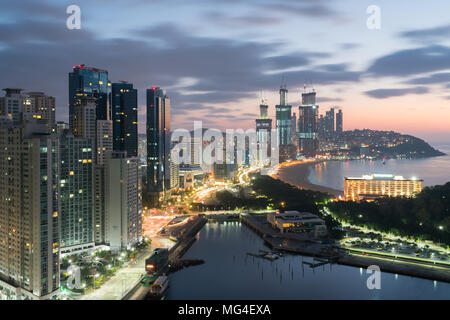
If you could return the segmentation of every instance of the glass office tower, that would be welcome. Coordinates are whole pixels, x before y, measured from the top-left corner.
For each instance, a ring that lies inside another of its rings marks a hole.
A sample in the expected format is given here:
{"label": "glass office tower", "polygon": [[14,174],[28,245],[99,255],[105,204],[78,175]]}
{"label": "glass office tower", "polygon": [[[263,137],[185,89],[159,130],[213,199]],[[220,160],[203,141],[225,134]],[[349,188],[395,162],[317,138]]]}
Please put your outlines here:
{"label": "glass office tower", "polygon": [[96,115],[98,120],[110,120],[111,118],[110,102],[111,84],[108,80],[108,71],[90,67],[85,67],[85,65],[78,65],[73,67],[73,71],[69,75],[69,112],[70,126],[73,127],[72,125],[74,110],[80,97],[90,97],[95,98],[96,104]]}
{"label": "glass office tower", "polygon": [[133,89],[133,84],[125,82],[118,83],[113,83],[112,88],[111,103],[112,109],[113,131],[113,151],[126,151],[128,157],[136,157],[138,153],[138,128],[137,123],[138,119],[137,96],[137,89]]}
{"label": "glass office tower", "polygon": [[161,193],[170,188],[170,166],[169,162],[170,148],[170,100],[166,95],[165,90],[153,86],[151,89],[147,89],[147,190],[156,197],[159,197]]}

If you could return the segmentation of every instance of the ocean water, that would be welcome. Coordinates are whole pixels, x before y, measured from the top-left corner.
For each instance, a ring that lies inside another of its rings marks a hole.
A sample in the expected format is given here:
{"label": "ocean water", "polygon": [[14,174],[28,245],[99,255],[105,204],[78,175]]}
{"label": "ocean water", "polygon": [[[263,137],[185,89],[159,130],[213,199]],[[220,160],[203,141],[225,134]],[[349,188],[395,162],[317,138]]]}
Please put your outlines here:
{"label": "ocean water", "polygon": [[366,174],[379,173],[399,175],[403,175],[405,178],[416,177],[424,180],[424,186],[430,186],[444,184],[450,181],[450,143],[434,146],[448,155],[424,159],[408,160],[386,160],[384,165],[382,161],[355,160],[347,161],[329,161],[312,165],[308,177],[311,183],[328,187],[339,190],[343,190],[344,186],[344,177],[358,177]]}
{"label": "ocean water", "polygon": [[273,262],[247,255],[248,252],[257,254],[260,249],[269,250],[259,236],[240,222],[207,223],[197,235],[197,240],[187,252],[183,258],[193,258],[206,260],[204,264],[183,269],[169,276],[170,284],[166,299],[182,300],[211,299],[277,299],[282,300],[307,299],[368,299],[450,299],[450,284],[441,282],[381,272],[381,289],[369,290],[367,286],[367,281],[370,275],[365,269],[341,265],[326,265],[313,269],[306,265],[302,265],[302,261],[312,262],[312,258],[286,254],[281,258]]}

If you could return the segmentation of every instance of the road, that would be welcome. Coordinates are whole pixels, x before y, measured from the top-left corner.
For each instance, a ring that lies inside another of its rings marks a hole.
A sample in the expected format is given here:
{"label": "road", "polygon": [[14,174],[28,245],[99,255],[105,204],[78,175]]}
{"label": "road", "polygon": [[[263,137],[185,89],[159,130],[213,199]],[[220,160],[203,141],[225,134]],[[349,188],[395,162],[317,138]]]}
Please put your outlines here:
{"label": "road", "polygon": [[121,300],[123,295],[145,274],[144,263],[145,265],[145,260],[151,253],[154,248],[150,247],[143,251],[136,259],[136,264],[130,264],[127,266],[119,269],[115,275],[104,283],[101,287],[87,294],[83,295],[78,298],[80,300]]}

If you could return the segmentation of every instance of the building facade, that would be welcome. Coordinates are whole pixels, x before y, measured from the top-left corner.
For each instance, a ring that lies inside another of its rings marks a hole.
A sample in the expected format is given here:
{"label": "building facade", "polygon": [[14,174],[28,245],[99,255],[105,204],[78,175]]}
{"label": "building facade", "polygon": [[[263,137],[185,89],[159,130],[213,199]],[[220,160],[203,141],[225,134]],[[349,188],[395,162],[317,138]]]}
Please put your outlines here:
{"label": "building facade", "polygon": [[300,150],[303,155],[312,157],[316,155],[319,146],[318,137],[318,131],[319,127],[318,118],[318,111],[319,107],[316,104],[316,92],[310,92],[308,93],[302,93],[302,104],[299,108],[298,123],[298,128],[299,144]]}
{"label": "building facade", "polygon": [[25,94],[26,96],[23,102],[23,112],[30,113],[38,116],[46,122],[47,130],[50,134],[56,132],[55,106],[55,97],[45,95],[43,92],[29,92]]}
{"label": "building facade", "polygon": [[73,71],[69,73],[69,122],[71,127],[73,127],[72,119],[75,112],[75,107],[80,102],[79,98],[84,97],[94,98],[96,109],[96,119],[101,120],[110,120],[111,118],[110,98],[111,88],[111,84],[108,79],[108,72],[97,68],[87,67],[83,64],[81,65],[77,65],[73,67]]}
{"label": "building facade", "polygon": [[371,175],[365,175],[361,177],[345,177],[344,184],[344,195],[346,200],[357,201],[365,199],[368,200],[385,197],[413,197],[422,191],[424,181],[416,178],[407,179],[402,176],[395,176],[391,174],[373,174]]}
{"label": "building facade", "polygon": [[142,197],[141,174],[141,167],[139,157],[126,157],[126,152],[114,152],[111,157],[107,159],[105,166],[105,241],[110,247],[112,251],[118,251],[124,249],[129,249],[133,247],[142,240]]}
{"label": "building facade", "polygon": [[170,188],[170,134],[170,100],[167,96],[164,90],[158,87],[147,89],[147,124],[146,128],[147,132],[147,190],[150,194],[154,203],[157,203],[159,198],[164,192]]}
{"label": "building facade", "polygon": [[260,118],[256,120],[256,132],[257,154],[257,164],[262,165],[268,164],[263,161],[265,156],[268,161],[270,161],[271,151],[271,141],[272,123],[272,119],[268,119],[268,106],[267,101],[263,99],[259,107],[260,109]]}
{"label": "building facade", "polygon": [[0,296],[5,299],[47,299],[53,297],[59,292],[60,222],[61,204],[59,196],[60,192],[59,178],[60,166],[59,140],[56,136],[48,134],[45,124],[37,124],[28,126],[17,126],[2,124],[0,128],[0,285]]}
{"label": "building facade", "polygon": [[5,91],[5,96],[0,98],[0,115],[7,116],[11,117],[14,122],[20,122],[22,117],[23,108],[23,104],[26,97],[25,95],[21,93],[24,89],[14,88],[6,88],[2,90]]}
{"label": "building facade", "polygon": [[327,231],[324,220],[320,219],[318,216],[311,213],[305,212],[291,211],[287,211],[283,213],[269,213],[267,216],[267,220],[272,227],[279,230],[281,234],[282,233],[300,233],[307,234],[314,237],[321,237],[326,235]]}
{"label": "building facade", "polygon": [[112,83],[112,93],[111,98],[113,129],[113,137],[114,151],[126,151],[129,157],[136,157],[138,154],[138,125],[137,127],[138,117],[137,90],[133,88],[133,84],[125,82],[118,83]]}
{"label": "building facade", "polygon": [[88,250],[93,248],[95,244],[94,237],[94,202],[93,169],[95,161],[95,157],[92,145],[92,141],[88,139],[76,137],[71,134],[61,135],[61,202],[62,206],[61,217],[61,250],[62,254],[68,254]]}
{"label": "building facade", "polygon": [[337,134],[341,134],[343,131],[343,113],[341,109],[336,113],[336,132]]}

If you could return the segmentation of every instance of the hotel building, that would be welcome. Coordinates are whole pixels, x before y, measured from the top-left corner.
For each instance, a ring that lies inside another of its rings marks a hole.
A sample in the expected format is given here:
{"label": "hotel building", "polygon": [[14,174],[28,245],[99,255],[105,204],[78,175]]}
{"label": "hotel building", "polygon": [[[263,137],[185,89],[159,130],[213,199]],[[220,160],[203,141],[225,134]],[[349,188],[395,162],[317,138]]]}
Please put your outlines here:
{"label": "hotel building", "polygon": [[374,174],[372,175],[365,175],[361,177],[345,177],[344,186],[344,191],[345,199],[348,200],[357,201],[365,199],[374,199],[384,197],[412,197],[421,192],[423,185],[423,180],[415,178],[407,179],[402,176],[395,176],[391,174]]}

